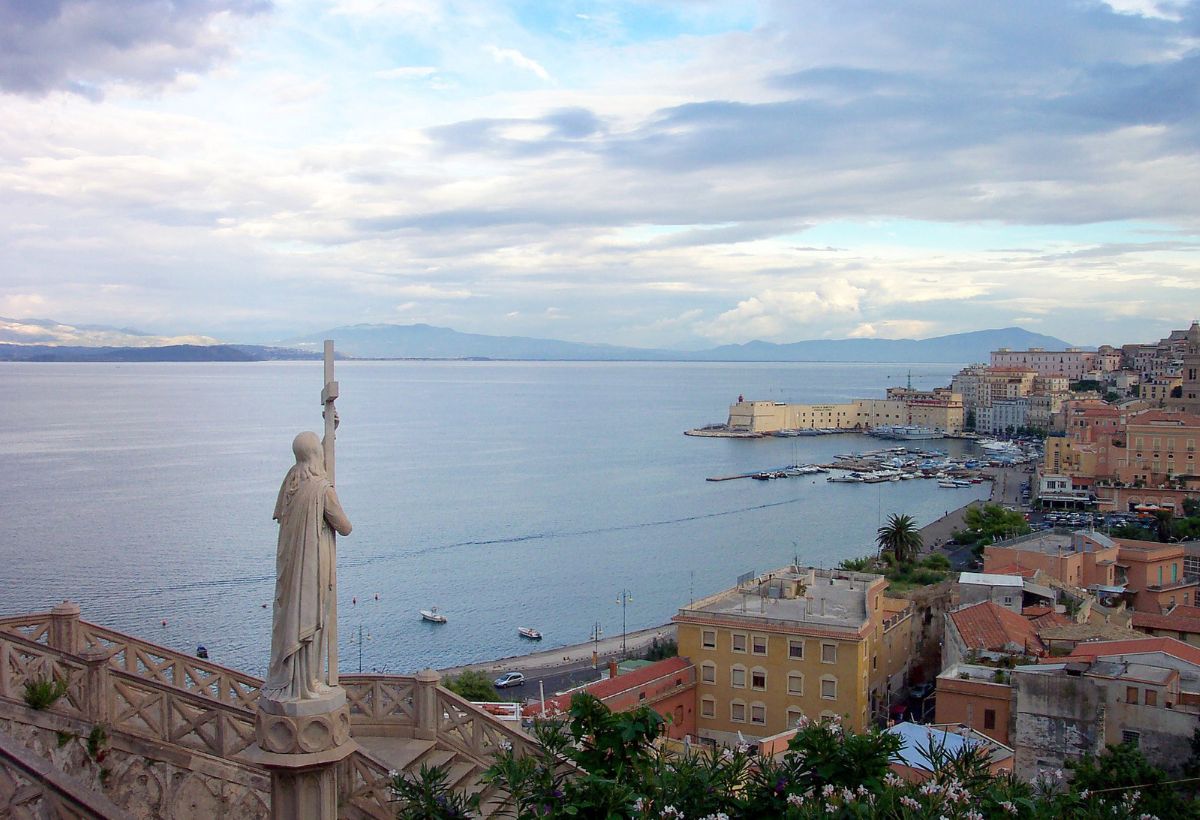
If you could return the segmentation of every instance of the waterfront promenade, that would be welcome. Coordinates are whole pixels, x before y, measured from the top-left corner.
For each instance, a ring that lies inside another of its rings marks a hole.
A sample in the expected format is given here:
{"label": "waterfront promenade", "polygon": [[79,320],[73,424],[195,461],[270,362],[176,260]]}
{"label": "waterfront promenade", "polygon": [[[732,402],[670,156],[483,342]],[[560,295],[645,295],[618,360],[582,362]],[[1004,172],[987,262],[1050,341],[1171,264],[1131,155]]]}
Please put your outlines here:
{"label": "waterfront promenade", "polygon": [[[493,677],[508,671],[522,671],[532,682],[543,680],[549,693],[553,684],[575,685],[597,677],[592,671],[592,653],[595,648],[601,668],[611,659],[621,659],[622,635],[603,637],[599,642],[588,641],[566,646],[439,670],[443,676],[452,676],[467,670],[478,671]],[[984,502],[974,501],[946,513],[923,527],[921,533],[926,552],[936,551],[951,538],[954,532],[964,528],[966,509]],[[1031,475],[1022,468],[987,469],[994,477],[989,502],[1020,506],[1020,487]],[[626,657],[638,657],[656,640],[675,639],[675,628],[672,623],[659,626],[628,633],[625,637]],[[956,566],[971,556],[945,551]]]}

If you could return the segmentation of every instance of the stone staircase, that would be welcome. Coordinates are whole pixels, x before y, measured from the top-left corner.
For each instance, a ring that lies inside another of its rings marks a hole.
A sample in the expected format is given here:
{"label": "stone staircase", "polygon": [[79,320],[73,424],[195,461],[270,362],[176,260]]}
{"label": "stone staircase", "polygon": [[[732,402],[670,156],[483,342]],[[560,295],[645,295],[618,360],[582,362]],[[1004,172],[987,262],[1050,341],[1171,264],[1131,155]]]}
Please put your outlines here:
{"label": "stone staircase", "polygon": [[[269,815],[270,778],[247,753],[255,739],[254,722],[259,679],[79,619],[79,608],[66,603],[49,612],[0,620],[0,728],[43,759],[56,762],[63,776],[79,775],[99,796],[141,817],[255,818]],[[351,733],[361,748],[340,764],[338,781],[340,814],[349,820],[394,817],[390,786],[392,772],[417,773],[422,766],[444,766],[455,791],[481,795],[481,813],[487,818],[506,806],[506,795],[484,787],[478,779],[499,750],[510,748],[522,755],[537,750],[530,736],[486,713],[439,685],[439,675],[428,670],[415,676],[351,675],[341,677],[351,712]],[[32,710],[22,701],[26,681],[62,680],[67,692],[46,710]],[[106,746],[99,753],[85,740],[100,726],[104,729]],[[0,776],[0,807],[12,798]],[[21,770],[22,783],[32,777],[27,766]]]}

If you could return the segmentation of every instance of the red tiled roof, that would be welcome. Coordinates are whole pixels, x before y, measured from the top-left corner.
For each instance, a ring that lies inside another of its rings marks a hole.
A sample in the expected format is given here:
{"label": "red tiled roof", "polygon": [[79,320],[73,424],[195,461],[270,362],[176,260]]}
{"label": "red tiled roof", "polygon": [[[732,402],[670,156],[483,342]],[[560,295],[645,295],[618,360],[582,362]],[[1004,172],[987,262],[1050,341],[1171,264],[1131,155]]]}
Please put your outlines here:
{"label": "red tiled roof", "polygon": [[1047,612],[1031,619],[1032,623],[1039,632],[1043,629],[1068,625],[1075,623],[1073,619],[1063,614],[1054,612]]}
{"label": "red tiled roof", "polygon": [[[1160,629],[1186,633],[1195,633],[1200,634],[1200,609],[1193,607],[1177,607],[1168,614],[1134,612],[1132,616],[1132,626],[1136,628]],[[1189,610],[1182,613],[1178,610]]]}
{"label": "red tiled roof", "polygon": [[1143,639],[1087,642],[1077,645],[1069,658],[1092,658],[1105,656],[1161,652],[1193,664],[1200,666],[1200,647],[1196,647],[1173,638],[1161,637],[1148,637]]}
{"label": "red tiled roof", "polygon": [[1053,609],[1049,606],[1045,605],[1037,605],[1033,606],[1023,607],[1021,614],[1025,617],[1032,619],[1048,614],[1052,613]]}
{"label": "red tiled roof", "polygon": [[1150,410],[1132,417],[1128,419],[1127,425],[1139,425],[1157,422],[1176,422],[1185,427],[1200,427],[1200,416],[1185,412],[1171,412],[1159,410]]}
{"label": "red tiled roof", "polygon": [[[590,684],[577,691],[585,691],[601,700],[606,699],[691,667],[692,663],[687,658],[674,657],[662,660],[626,673]],[[574,692],[546,698],[546,707],[548,711],[566,711],[570,706],[570,702]],[[524,707],[523,714],[527,715],[541,713],[541,702]]]}
{"label": "red tiled roof", "polygon": [[968,648],[980,650],[1003,650],[1009,643],[1024,647],[1026,652],[1043,655],[1045,649],[1032,623],[1020,615],[989,601],[986,601],[951,613],[950,617],[964,642]]}

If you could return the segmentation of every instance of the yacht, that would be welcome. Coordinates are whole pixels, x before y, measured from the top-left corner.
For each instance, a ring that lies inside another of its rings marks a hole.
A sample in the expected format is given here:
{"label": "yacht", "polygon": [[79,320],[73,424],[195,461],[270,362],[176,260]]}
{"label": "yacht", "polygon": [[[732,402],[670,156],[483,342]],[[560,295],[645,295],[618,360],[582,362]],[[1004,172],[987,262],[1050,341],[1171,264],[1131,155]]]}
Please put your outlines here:
{"label": "yacht", "polygon": [[420,615],[423,620],[435,623],[446,623],[448,618],[439,612],[437,607],[432,607],[429,609],[424,609],[420,610]]}

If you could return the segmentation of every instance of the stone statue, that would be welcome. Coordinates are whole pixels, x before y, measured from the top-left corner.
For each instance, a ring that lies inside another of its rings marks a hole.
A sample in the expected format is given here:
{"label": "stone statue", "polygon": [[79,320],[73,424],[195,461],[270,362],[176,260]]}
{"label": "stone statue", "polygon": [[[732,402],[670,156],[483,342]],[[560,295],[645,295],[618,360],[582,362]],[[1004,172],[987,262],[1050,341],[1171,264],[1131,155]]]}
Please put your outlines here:
{"label": "stone statue", "polygon": [[270,667],[261,693],[268,699],[278,701],[310,700],[330,693],[330,680],[325,664],[335,595],[334,532],[346,536],[352,528],[326,472],[323,444],[314,432],[303,432],[292,441],[296,463],[287,473],[280,489],[273,516],[279,523],[276,588],[274,601]]}

